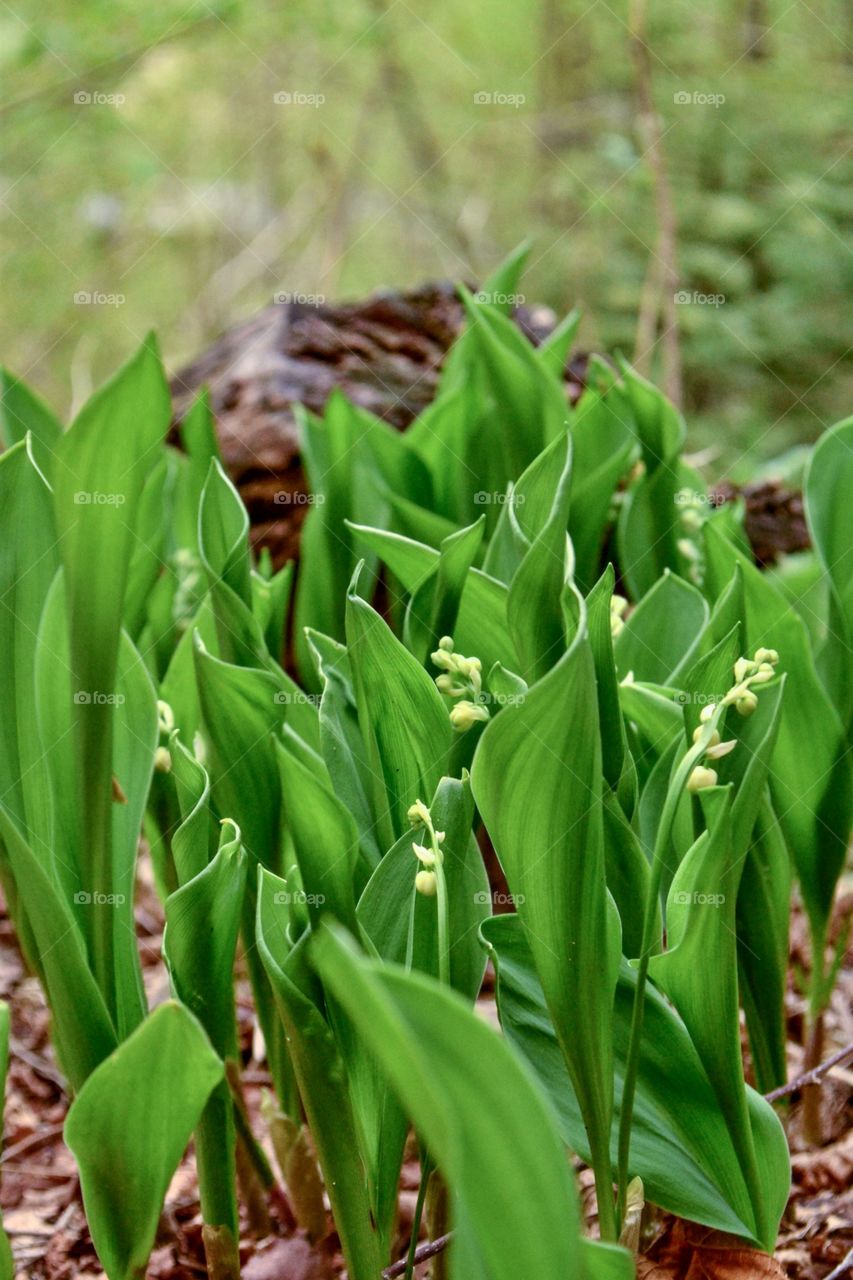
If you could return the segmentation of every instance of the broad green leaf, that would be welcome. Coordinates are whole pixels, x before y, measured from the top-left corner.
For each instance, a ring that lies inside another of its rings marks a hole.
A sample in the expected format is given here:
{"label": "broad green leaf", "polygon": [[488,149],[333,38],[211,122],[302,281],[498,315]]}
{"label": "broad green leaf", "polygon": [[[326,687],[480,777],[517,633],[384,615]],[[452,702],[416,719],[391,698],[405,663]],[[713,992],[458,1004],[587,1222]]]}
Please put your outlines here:
{"label": "broad green leaf", "polygon": [[258,889],[257,943],[261,959],[274,991],[278,1012],[285,1026],[299,1090],[324,1178],[351,1280],[375,1280],[386,1262],[381,1234],[373,1223],[369,1179],[341,1056],[322,1009],[322,989],[314,982],[305,962],[306,937],[293,947],[288,936],[288,913],[278,899],[288,892],[284,881],[262,869]]}
{"label": "broad green leaf", "polygon": [[588,640],[581,629],[572,647],[545,677],[530,689],[521,704],[507,708],[487,726],[478,746],[472,772],[472,791],[513,893],[570,1073],[576,1087],[595,1156],[600,1194],[604,1183],[604,1163],[609,1163],[609,1140],[613,1102],[612,1009],[620,949],[618,924],[606,891],[601,792],[601,754],[594,664]]}
{"label": "broad green leaf", "polygon": [[[233,967],[245,888],[246,860],[237,833],[224,826],[222,843],[214,859],[195,877],[169,896],[165,904],[166,926],[162,945],[175,994],[198,1018],[217,1054],[223,1059],[237,1060]],[[236,1192],[235,1132],[232,1102],[228,1083],[223,1079],[213,1090],[200,1117],[196,1135],[196,1149],[202,1209],[206,1224],[226,1227],[235,1242],[239,1231]]]}
{"label": "broad green leaf", "polygon": [[211,1091],[222,1078],[222,1065],[198,1022],[183,1006],[169,1001],[158,1008],[93,1072],[70,1108],[65,1123],[65,1140],[77,1160],[87,1221],[99,1257],[110,1280],[142,1280],[154,1241],[163,1201],[171,1179]]}
{"label": "broad green leaf", "polygon": [[411,596],[406,614],[403,633],[406,645],[422,662],[426,662],[442,636],[452,635],[455,629],[463,590],[468,575],[483,539],[484,524],[481,518],[478,522],[451,534],[441,542],[439,558],[433,573],[422,582]]}
{"label": "broad green leaf", "polygon": [[[451,985],[473,1002],[479,991],[486,961],[478,939],[479,924],[491,914],[491,892],[482,857],[472,833],[473,801],[468,781],[444,777],[429,805],[435,827],[446,834],[442,849],[448,900],[448,925]],[[358,906],[359,923],[381,958],[409,966],[438,978],[437,898],[426,898],[415,891],[414,878],[419,866],[412,849],[413,840],[422,840],[422,829],[416,828],[404,834],[382,860],[362,893]]]}
{"label": "broad green leaf", "polygon": [[[470,569],[462,594],[454,637],[460,652],[480,655],[484,669],[489,669],[496,661],[511,669],[518,663],[508,628],[506,616],[507,589],[505,585],[478,569]],[[390,532],[353,525],[353,532],[362,544],[376,553],[401,582],[407,592],[412,593],[437,565],[440,554],[437,550]]]}
{"label": "broad green leaf", "polygon": [[[740,1217],[735,1206],[743,1194],[743,1182],[737,1158],[714,1092],[681,1018],[651,983],[646,988],[644,1023],[632,1127],[630,1175],[642,1177],[647,1200],[686,1219],[750,1239],[758,1245],[749,1217]],[[488,921],[482,930],[496,964],[498,1006],[504,1033],[535,1071],[557,1111],[563,1140],[588,1160],[590,1152],[583,1121],[519,919],[515,916],[500,916]],[[637,972],[623,960],[616,992],[614,1027],[617,1118],[620,1108]],[[758,1095],[747,1089],[751,1122],[768,1159],[784,1170],[788,1147],[782,1129],[770,1106]],[[780,1173],[774,1180],[774,1205],[781,1215],[788,1189]],[[611,1150],[616,1163],[617,1134],[614,1125]]]}
{"label": "broad green leaf", "polygon": [[373,792],[374,818],[386,849],[408,828],[407,810],[419,796],[432,795],[444,769],[453,734],[444,701],[422,666],[395,637],[380,616],[351,589],[347,602],[347,644],[362,734],[367,749]]}
{"label": "broad green leaf", "polygon": [[62,432],[62,425],[47,404],[21,380],[16,378],[7,369],[0,369],[0,435],[5,449],[10,450],[30,433],[32,438],[31,449],[39,469],[49,482],[52,473],[53,454]]}
{"label": "broad green leaf", "polygon": [[[325,983],[330,987],[372,1052],[459,1201],[466,1229],[477,1246],[485,1274],[496,1280],[530,1276],[560,1280],[583,1274],[578,1206],[569,1168],[557,1136],[553,1114],[527,1072],[504,1043],[455,996],[428,978],[358,958],[344,937],[327,930],[316,941],[312,952]],[[626,1274],[630,1274],[630,1259],[625,1255]]]}
{"label": "broad green leaf", "polygon": [[668,684],[673,673],[696,647],[709,618],[708,607],[700,591],[666,569],[663,575],[647,593],[628,617],[615,643],[616,666],[620,680],[632,671],[637,680],[659,684]]}
{"label": "broad green leaf", "polygon": [[580,310],[575,307],[563,318],[535,349],[536,356],[543,364],[547,365],[552,373],[561,379],[564,375],[566,364],[582,318]]}
{"label": "broad green leaf", "polygon": [[787,1154],[780,1160],[777,1141],[762,1147],[761,1133],[754,1130],[743,1073],[739,1028],[736,935],[736,903],[741,869],[732,856],[732,789],[715,788],[703,793],[703,802],[710,825],[684,859],[674,877],[667,903],[668,951],[651,959],[649,973],[671,1000],[684,1021],[717,1098],[743,1178],[743,1195],[730,1197],[739,1216],[750,1225],[750,1233],[768,1252],[774,1248],[781,1213],[786,1202],[790,1175]]}
{"label": "broad green leaf", "polygon": [[804,484],[806,512],[813,541],[830,584],[831,603],[823,664],[830,690],[838,699],[843,720],[849,725],[853,711],[853,692],[849,678],[850,649],[853,644],[853,510],[849,498],[853,483],[853,416],[839,423],[821,437],[812,454]]}
{"label": "broad green leaf", "polygon": [[[114,893],[111,839],[113,715],[118,650],[128,569],[133,550],[139,501],[146,478],[156,460],[171,417],[168,389],[155,344],[149,339],[132,360],[89,400],[56,447],[53,476],[55,517],[66,588],[70,663],[75,694],[92,699],[81,706],[76,724],[81,825],[88,846],[83,872],[87,891],[106,896]],[[108,904],[93,902],[89,939],[95,973],[112,1012],[117,1006],[113,960],[115,913]]]}
{"label": "broad green leaf", "polygon": [[586,388],[572,415],[570,429],[573,447],[572,501],[569,516],[569,530],[575,554],[575,576],[581,590],[589,591],[599,576],[601,553],[608,525],[612,519],[614,493],[620,480],[626,473],[637,448],[633,427],[634,418],[627,395],[621,387],[613,386],[605,395],[591,387]]}

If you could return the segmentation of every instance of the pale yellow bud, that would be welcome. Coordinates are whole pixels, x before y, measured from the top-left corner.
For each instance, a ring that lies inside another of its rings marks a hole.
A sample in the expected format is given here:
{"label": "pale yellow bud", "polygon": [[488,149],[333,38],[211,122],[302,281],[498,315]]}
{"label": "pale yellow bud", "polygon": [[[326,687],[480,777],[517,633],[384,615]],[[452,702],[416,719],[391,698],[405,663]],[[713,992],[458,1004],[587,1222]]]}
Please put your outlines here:
{"label": "pale yellow bud", "polygon": [[407,816],[409,821],[412,826],[424,825],[429,826],[431,819],[429,810],[425,804],[418,798],[410,807],[407,812]]}
{"label": "pale yellow bud", "polygon": [[155,750],[154,759],[154,769],[158,772],[169,773],[172,765],[171,756],[167,748],[161,746]]}
{"label": "pale yellow bud", "polygon": [[712,702],[703,707],[700,713],[700,720],[704,723],[706,723],[713,718],[716,708]]}
{"label": "pale yellow bud", "polygon": [[779,655],[776,650],[762,647],[756,650],[754,661],[758,664],[768,663],[773,666],[777,665],[779,660]]}
{"label": "pale yellow bud", "polygon": [[706,752],[707,758],[711,760],[718,760],[729,754],[737,745],[737,740],[731,740],[724,742],[720,742],[718,734],[713,734],[717,741],[710,744]]}
{"label": "pale yellow bud", "polygon": [[444,636],[439,640],[438,645],[439,649],[447,652],[452,653],[454,649],[454,642],[451,636]]}
{"label": "pale yellow bud", "polygon": [[414,841],[412,847],[415,855],[422,864],[426,867],[434,867],[436,860],[435,854],[433,850]]}
{"label": "pale yellow bud", "polygon": [[[708,745],[709,748],[714,746],[720,742],[720,735],[718,731],[714,730],[709,740]],[[700,725],[693,731],[693,742],[698,743],[704,732],[704,728]]]}
{"label": "pale yellow bud", "polygon": [[175,726],[174,714],[170,704],[162,700],[157,700],[158,726],[160,734],[165,735],[170,734],[174,730]]}
{"label": "pale yellow bud", "polygon": [[435,896],[437,892],[437,877],[435,872],[431,870],[420,870],[415,877],[415,887],[417,892],[428,897]]}
{"label": "pale yellow bud", "polygon": [[702,766],[696,766],[693,770],[689,777],[686,785],[689,792],[695,792],[717,785],[717,774],[713,769]]}
{"label": "pale yellow bud", "polygon": [[756,709],[758,704],[757,696],[751,690],[746,690],[742,695],[735,700],[735,709],[742,717],[748,717],[752,715]]}
{"label": "pale yellow bud", "polygon": [[471,729],[475,723],[489,720],[489,710],[481,704],[476,704],[467,700],[462,700],[451,709],[449,718],[454,729],[460,732],[465,732]]}
{"label": "pale yellow bud", "polygon": [[745,657],[741,657],[734,663],[734,676],[737,683],[743,682],[753,669],[755,664]]}

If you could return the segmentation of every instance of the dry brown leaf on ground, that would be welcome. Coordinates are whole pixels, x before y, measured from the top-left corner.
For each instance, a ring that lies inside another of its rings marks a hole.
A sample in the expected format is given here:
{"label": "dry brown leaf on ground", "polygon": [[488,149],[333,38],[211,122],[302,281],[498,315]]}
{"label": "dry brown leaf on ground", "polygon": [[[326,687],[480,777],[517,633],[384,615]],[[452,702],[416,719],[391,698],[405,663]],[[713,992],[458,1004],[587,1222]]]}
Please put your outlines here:
{"label": "dry brown leaf on ground", "polygon": [[785,1272],[770,1255],[747,1247],[735,1237],[674,1218],[644,1256],[637,1259],[637,1280],[785,1280]]}
{"label": "dry brown leaf on ground", "polygon": [[242,1268],[242,1280],[332,1280],[334,1275],[329,1258],[309,1244],[304,1238],[295,1236],[287,1239],[278,1238],[271,1241],[268,1247],[261,1246],[251,1259]]}

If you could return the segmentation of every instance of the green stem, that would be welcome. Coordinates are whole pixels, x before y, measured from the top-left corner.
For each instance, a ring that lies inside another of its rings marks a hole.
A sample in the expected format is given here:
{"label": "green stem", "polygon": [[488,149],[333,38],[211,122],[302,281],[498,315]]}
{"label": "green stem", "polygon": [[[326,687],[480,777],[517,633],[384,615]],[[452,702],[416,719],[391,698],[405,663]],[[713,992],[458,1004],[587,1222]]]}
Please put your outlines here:
{"label": "green stem", "polygon": [[448,917],[448,903],[447,886],[441,859],[440,850],[437,854],[435,867],[437,892],[436,898],[437,912],[437,934],[439,979],[443,985],[451,986]]}
{"label": "green stem", "polygon": [[641,943],[620,1114],[617,1175],[618,1181],[617,1220],[620,1227],[626,1208],[631,1132],[643,1027],[645,991],[650,957],[660,939],[655,937],[659,897],[665,856],[670,844],[672,828],[683,791],[693,769],[705,753],[725,709],[721,705],[703,728],[699,741],[689,749],[677,767],[664,804],[654,846],[645,904]]}
{"label": "green stem", "polygon": [[412,1225],[404,1280],[413,1280],[417,1246],[424,1209],[431,1168],[429,1158],[426,1154],[422,1152],[421,1159],[421,1176],[414,1216]]}

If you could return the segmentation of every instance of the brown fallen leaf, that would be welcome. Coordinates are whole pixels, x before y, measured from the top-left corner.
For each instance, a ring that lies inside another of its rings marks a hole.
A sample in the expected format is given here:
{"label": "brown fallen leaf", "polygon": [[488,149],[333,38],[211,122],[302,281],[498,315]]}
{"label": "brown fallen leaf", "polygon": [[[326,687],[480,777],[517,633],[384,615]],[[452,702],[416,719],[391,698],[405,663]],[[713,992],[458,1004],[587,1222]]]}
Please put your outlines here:
{"label": "brown fallen leaf", "polygon": [[303,1237],[295,1236],[287,1239],[274,1239],[267,1245],[260,1247],[242,1269],[242,1280],[332,1280],[333,1274],[328,1257],[310,1245]]}
{"label": "brown fallen leaf", "polygon": [[736,1237],[674,1218],[644,1256],[637,1259],[637,1280],[785,1280],[785,1273],[777,1261],[769,1255],[746,1246]]}

